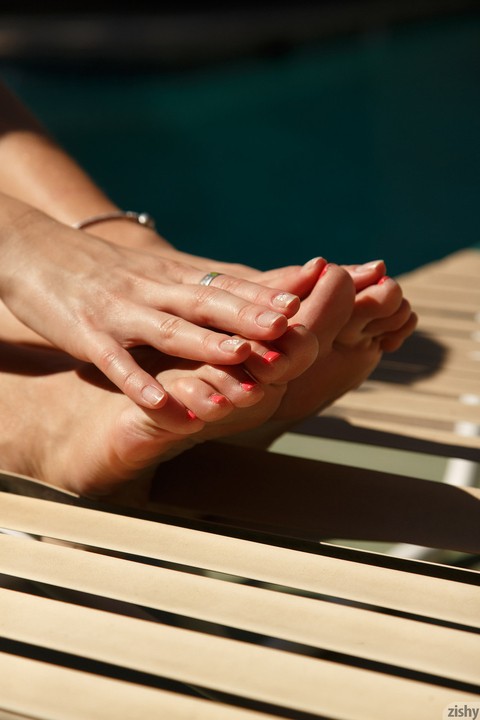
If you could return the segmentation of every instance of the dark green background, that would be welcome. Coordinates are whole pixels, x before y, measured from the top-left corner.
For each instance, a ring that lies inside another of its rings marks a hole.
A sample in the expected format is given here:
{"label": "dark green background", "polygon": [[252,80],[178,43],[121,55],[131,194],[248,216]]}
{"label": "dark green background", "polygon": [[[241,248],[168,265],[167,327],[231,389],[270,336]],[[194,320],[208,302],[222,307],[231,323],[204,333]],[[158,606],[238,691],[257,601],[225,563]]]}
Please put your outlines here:
{"label": "dark green background", "polygon": [[3,66],[4,77],[50,128],[51,132],[88,170],[122,208],[151,211],[163,235],[183,249],[262,267],[301,262],[319,253],[336,262],[359,262],[379,257],[386,258],[391,275],[399,273],[479,241],[480,168],[480,19],[475,16],[447,19],[325,41],[268,57],[250,57],[186,70],[105,68]]}

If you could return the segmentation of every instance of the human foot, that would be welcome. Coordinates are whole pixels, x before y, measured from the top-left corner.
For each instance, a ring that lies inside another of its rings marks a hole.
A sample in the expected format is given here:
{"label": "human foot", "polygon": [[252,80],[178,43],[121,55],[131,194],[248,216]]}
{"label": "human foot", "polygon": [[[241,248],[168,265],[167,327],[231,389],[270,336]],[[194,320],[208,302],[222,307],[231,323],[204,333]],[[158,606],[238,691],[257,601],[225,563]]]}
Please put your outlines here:
{"label": "human foot", "polygon": [[259,402],[263,396],[262,386],[240,367],[216,367],[188,361],[174,360],[151,349],[138,350],[136,357],[140,365],[162,378],[168,391],[167,402],[159,411],[149,411],[138,407],[122,394],[92,365],[80,362],[59,351],[48,348],[31,348],[0,343],[0,413],[3,429],[0,441],[0,465],[3,469],[30,476],[81,494],[106,494],[119,483],[137,476],[157,461],[177,453],[193,444],[189,436],[199,433],[206,424],[220,421],[233,411],[241,412]]}
{"label": "human foot", "polygon": [[[329,370],[333,364],[333,348],[343,328],[348,327],[354,312],[355,287],[350,275],[344,269],[334,265],[328,265],[311,293],[302,301],[302,305],[294,320],[317,338],[318,351],[314,361],[301,373],[293,377],[291,372],[269,382],[263,379],[264,398],[243,417],[233,414],[226,419],[220,432],[214,425],[206,428],[205,435],[209,440],[223,437],[229,442],[261,447],[265,447],[296,420],[311,414],[318,405],[331,402],[331,387],[322,379],[324,363]],[[274,342],[275,349],[281,349],[285,336]],[[344,381],[343,376],[336,379],[337,387]]]}
{"label": "human foot", "polygon": [[294,327],[278,341],[280,351],[288,360],[286,367],[273,363],[272,377],[276,375],[276,382],[268,386],[268,393],[240,368],[221,368],[176,361],[147,348],[137,355],[140,363],[158,376],[168,391],[168,401],[159,411],[141,409],[119,392],[93,367],[48,348],[33,349],[4,343],[0,349],[0,415],[5,429],[0,440],[0,459],[3,469],[31,476],[80,494],[107,494],[126,481],[147,474],[158,463],[204,440],[224,436],[260,424],[278,408],[290,380],[299,375],[313,362],[318,350],[325,352],[351,312],[353,290],[345,272],[333,268],[319,283],[303,305],[300,319],[315,330],[315,338],[303,327]]}
{"label": "human foot", "polygon": [[[138,407],[116,390],[94,366],[80,362],[55,349],[0,343],[0,415],[4,429],[0,441],[0,467],[11,472],[28,475],[79,494],[98,495],[108,494],[125,481],[149,474],[155,464],[171,457],[210,436],[209,426],[215,427],[214,436],[222,434],[228,415],[244,420],[264,396],[263,388],[246,369],[239,366],[214,366],[171,358],[148,348],[136,351],[136,359],[142,367],[160,379],[168,393],[165,405],[157,411],[149,411]],[[252,368],[258,361],[267,375],[289,379],[303,372],[316,357],[318,342],[304,327],[292,328],[282,340],[282,353],[275,353],[274,361],[264,358],[260,344],[258,357],[252,356]],[[280,399],[284,386],[279,385],[274,396]]]}
{"label": "human foot", "polygon": [[[349,391],[359,386],[373,372],[384,352],[392,352],[398,349],[415,328],[417,319],[397,282],[383,275],[377,280],[383,269],[381,262],[370,264],[368,269],[355,275],[355,265],[346,268],[352,277],[357,290],[352,314],[332,342],[326,353],[320,354],[308,370],[299,377],[289,382],[278,408],[261,427],[248,430],[235,437],[229,438],[229,442],[265,448],[297,421],[323,410]],[[306,322],[308,328],[315,329]]]}

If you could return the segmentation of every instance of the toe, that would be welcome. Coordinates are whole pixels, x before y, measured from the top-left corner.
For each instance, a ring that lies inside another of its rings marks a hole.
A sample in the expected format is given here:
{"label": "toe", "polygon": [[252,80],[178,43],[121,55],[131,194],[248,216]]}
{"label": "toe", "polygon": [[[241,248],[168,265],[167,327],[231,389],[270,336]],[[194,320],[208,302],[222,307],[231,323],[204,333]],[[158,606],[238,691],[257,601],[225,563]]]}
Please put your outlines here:
{"label": "toe", "polygon": [[295,317],[295,321],[300,322],[316,335],[319,345],[319,355],[323,356],[330,351],[334,340],[350,318],[354,307],[355,291],[353,282],[347,271],[338,266],[330,264],[325,267],[321,277],[309,297],[303,302],[302,307]]}
{"label": "toe", "polygon": [[316,359],[318,352],[318,341],[315,335],[302,325],[293,324],[282,337],[269,346],[257,343],[253,344],[251,357],[244,364],[249,373],[262,383],[267,384],[287,382],[297,377],[307,369]]}
{"label": "toe", "polygon": [[222,419],[233,410],[233,405],[225,394],[221,392],[212,384],[198,377],[184,377],[178,379],[173,382],[169,390],[178,400],[184,404],[187,409],[187,414],[193,419],[192,414],[201,421],[206,422],[213,422]]}
{"label": "toe", "polygon": [[369,286],[375,284],[385,275],[386,269],[385,262],[382,260],[375,260],[361,265],[346,265],[342,266],[350,275],[355,285],[355,289],[357,293]]}
{"label": "toe", "polygon": [[382,335],[388,332],[394,332],[402,328],[409,319],[412,313],[410,303],[403,297],[399,308],[391,315],[387,317],[373,320],[365,326],[364,331],[371,336],[377,336]]}

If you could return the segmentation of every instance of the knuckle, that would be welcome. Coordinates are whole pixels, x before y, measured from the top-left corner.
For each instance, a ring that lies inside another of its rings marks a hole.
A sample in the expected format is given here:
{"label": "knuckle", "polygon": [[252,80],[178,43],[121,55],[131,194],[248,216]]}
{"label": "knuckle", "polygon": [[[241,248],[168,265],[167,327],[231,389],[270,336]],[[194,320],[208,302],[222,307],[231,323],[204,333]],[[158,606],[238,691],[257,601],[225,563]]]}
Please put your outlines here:
{"label": "knuckle", "polygon": [[246,322],[250,324],[254,319],[261,309],[266,309],[262,307],[260,308],[256,306],[249,303],[247,303],[238,308],[236,318],[241,324]]}
{"label": "knuckle", "polygon": [[98,368],[107,374],[118,369],[120,362],[118,355],[118,351],[114,348],[108,347],[103,349],[100,353],[98,361]]}
{"label": "knuckle", "polygon": [[220,288],[226,291],[235,293],[243,282],[241,279],[226,275],[221,274],[219,278],[215,278],[215,287]]}
{"label": "knuckle", "polygon": [[194,298],[195,304],[199,307],[207,306],[211,304],[215,295],[215,289],[208,286],[199,286],[195,288]]}
{"label": "knuckle", "polygon": [[217,349],[217,338],[214,332],[207,331],[200,336],[199,339],[200,354],[205,357],[209,357],[211,353]]}
{"label": "knuckle", "polygon": [[130,391],[136,390],[139,384],[136,370],[132,370],[126,371],[122,379],[122,383],[124,392],[128,395]]}
{"label": "knuckle", "polygon": [[173,316],[169,316],[159,321],[158,330],[159,331],[163,341],[168,344],[175,340],[181,332],[184,322],[181,318]]}
{"label": "knuckle", "polygon": [[270,305],[272,294],[276,294],[269,289],[260,286],[254,283],[238,278],[226,276],[223,276],[222,289],[228,291],[228,292],[244,299],[251,304],[256,304],[266,306]]}
{"label": "knuckle", "polygon": [[112,347],[103,349],[99,359],[98,366],[100,370],[115,383],[121,383],[123,389],[132,389],[138,384],[136,368],[130,368],[124,362],[124,358],[121,357],[122,353],[119,349],[111,348]]}

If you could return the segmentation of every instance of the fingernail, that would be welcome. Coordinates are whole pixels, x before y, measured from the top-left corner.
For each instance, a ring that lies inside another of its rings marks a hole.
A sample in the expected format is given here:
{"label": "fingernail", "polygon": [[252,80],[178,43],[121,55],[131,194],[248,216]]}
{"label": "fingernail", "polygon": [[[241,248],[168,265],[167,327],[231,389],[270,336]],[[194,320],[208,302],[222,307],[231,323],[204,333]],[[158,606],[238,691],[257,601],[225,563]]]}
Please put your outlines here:
{"label": "fingernail", "polygon": [[299,303],[299,298],[295,295],[288,293],[284,292],[279,294],[273,298],[272,302],[276,307],[286,308],[294,302]]}
{"label": "fingernail", "polygon": [[325,261],[323,260],[325,259],[320,256],[318,256],[311,259],[304,264],[303,268],[308,270],[316,266],[320,261]]}
{"label": "fingernail", "polygon": [[353,271],[354,273],[359,274],[366,273],[372,270],[376,269],[383,264],[384,260],[377,260],[354,267]]}
{"label": "fingernail", "polygon": [[198,418],[197,417],[195,413],[192,410],[188,409],[187,409],[186,413],[187,415],[190,420],[194,420]]}
{"label": "fingernail", "polygon": [[274,323],[278,321],[279,318],[283,318],[285,316],[269,311],[265,311],[259,315],[256,319],[257,324],[261,327],[267,328],[271,327]]}
{"label": "fingernail", "polygon": [[267,351],[263,356],[263,360],[267,363],[272,363],[276,360],[281,357],[281,353],[274,351]]}
{"label": "fingernail", "polygon": [[210,396],[210,400],[214,403],[218,405],[224,404],[226,402],[227,398],[223,395],[215,393]]}
{"label": "fingernail", "polygon": [[249,345],[248,341],[238,338],[230,338],[223,340],[220,344],[220,348],[225,351],[230,353],[231,352],[236,352],[243,347]]}
{"label": "fingernail", "polygon": [[241,387],[246,391],[248,392],[254,389],[257,385],[257,383],[250,381],[246,381],[241,383]]}
{"label": "fingernail", "polygon": [[143,388],[141,394],[143,399],[149,404],[154,406],[159,404],[165,397],[165,392],[163,392],[158,388],[154,386],[148,385]]}
{"label": "fingernail", "polygon": [[377,285],[381,285],[385,283],[386,281],[390,279],[389,276],[386,275],[379,279]]}

